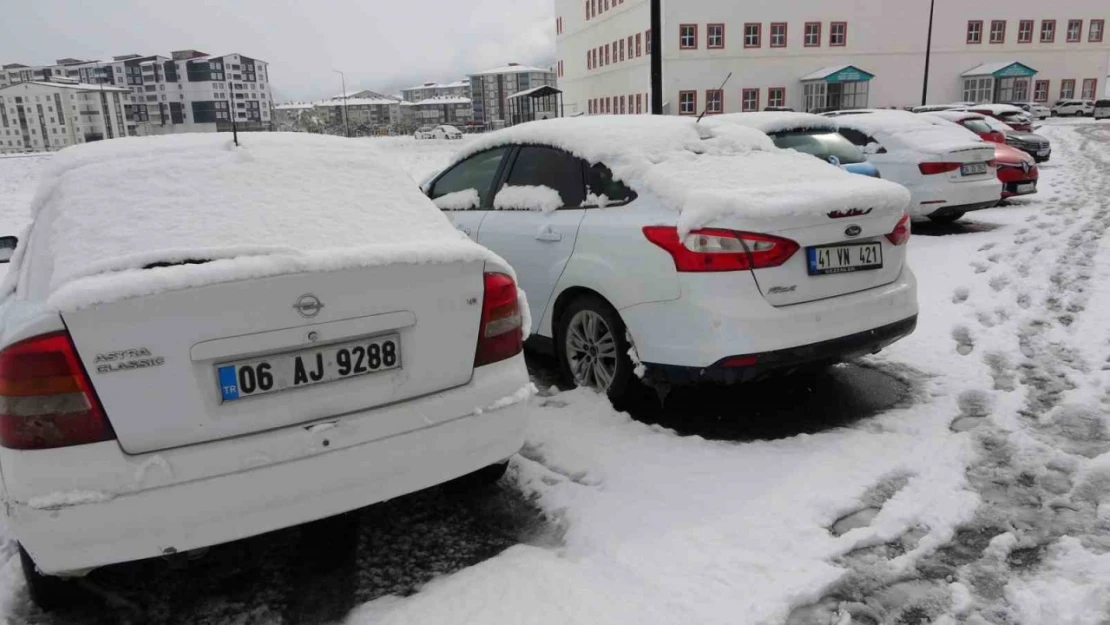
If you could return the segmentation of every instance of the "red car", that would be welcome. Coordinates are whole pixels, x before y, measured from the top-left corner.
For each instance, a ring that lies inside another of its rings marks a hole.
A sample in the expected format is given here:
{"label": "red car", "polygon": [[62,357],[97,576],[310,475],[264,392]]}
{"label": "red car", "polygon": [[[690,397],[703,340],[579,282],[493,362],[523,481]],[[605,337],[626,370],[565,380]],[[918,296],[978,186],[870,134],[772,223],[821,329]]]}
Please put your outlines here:
{"label": "red car", "polygon": [[997,165],[997,176],[1003,184],[1001,197],[1004,199],[1016,196],[1036,193],[1039,174],[1035,159],[1025,152],[1007,145],[1005,135],[1001,132],[993,129],[983,121],[983,115],[971,112],[955,111],[944,111],[925,114],[957,124],[976,134],[986,141],[994,143]]}

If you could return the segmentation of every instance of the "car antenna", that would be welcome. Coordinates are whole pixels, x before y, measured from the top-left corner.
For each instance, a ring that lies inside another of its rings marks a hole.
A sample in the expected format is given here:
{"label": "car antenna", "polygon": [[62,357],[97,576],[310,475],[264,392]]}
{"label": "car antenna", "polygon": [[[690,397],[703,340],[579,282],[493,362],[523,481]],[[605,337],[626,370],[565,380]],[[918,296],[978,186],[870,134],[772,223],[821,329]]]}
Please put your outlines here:
{"label": "car antenna", "polygon": [[[695,123],[699,123],[706,114],[708,110],[709,102],[708,96],[706,99],[706,107],[698,117]],[[729,72],[724,81],[719,88],[718,91],[723,91],[724,87],[732,76],[732,72]]]}

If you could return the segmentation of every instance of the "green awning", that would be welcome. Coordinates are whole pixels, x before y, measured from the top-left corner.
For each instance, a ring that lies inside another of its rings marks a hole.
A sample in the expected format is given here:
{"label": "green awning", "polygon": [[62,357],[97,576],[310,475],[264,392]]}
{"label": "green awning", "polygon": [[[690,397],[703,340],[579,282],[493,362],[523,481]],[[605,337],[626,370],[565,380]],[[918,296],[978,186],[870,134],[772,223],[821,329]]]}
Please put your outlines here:
{"label": "green awning", "polygon": [[996,78],[1025,77],[1030,77],[1035,76],[1038,72],[1034,69],[1022,63],[1014,61],[1006,61],[982,64],[964,72],[961,76],[966,78],[975,77],[985,77],[990,76]]}
{"label": "green awning", "polygon": [[835,83],[869,81],[874,78],[873,74],[862,70],[852,65],[839,65],[820,69],[801,78],[802,82],[818,81],[829,83]]}

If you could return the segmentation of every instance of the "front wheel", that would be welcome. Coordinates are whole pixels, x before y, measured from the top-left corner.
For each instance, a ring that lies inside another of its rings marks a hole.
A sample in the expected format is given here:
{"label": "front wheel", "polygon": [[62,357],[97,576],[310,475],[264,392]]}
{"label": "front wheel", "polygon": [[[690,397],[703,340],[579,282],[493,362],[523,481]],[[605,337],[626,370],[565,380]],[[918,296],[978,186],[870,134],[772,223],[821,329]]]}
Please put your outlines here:
{"label": "front wheel", "polygon": [[558,360],[564,376],[579,387],[587,387],[607,394],[611,401],[618,406],[640,394],[644,387],[634,372],[635,366],[629,355],[630,347],[625,326],[617,313],[607,302],[596,296],[583,296],[570,303],[560,317],[556,343]]}
{"label": "front wheel", "polygon": [[935,223],[946,224],[950,224],[962,218],[965,214],[965,212],[960,211],[943,214],[944,215],[929,215],[928,219]]}

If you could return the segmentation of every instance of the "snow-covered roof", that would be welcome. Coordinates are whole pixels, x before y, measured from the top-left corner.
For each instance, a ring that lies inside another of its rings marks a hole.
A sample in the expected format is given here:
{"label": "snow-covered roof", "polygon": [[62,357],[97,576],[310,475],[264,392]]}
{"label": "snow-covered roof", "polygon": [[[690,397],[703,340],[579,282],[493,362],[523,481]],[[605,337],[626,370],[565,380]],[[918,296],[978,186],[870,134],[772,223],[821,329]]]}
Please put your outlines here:
{"label": "snow-covered roof", "polygon": [[472,99],[465,97],[435,96],[433,97],[424,99],[414,103],[417,105],[435,105],[458,104],[472,104]]}
{"label": "snow-covered roof", "polygon": [[565,150],[591,163],[605,163],[617,177],[639,193],[652,195],[679,213],[677,224],[684,233],[733,214],[753,222],[773,222],[785,215],[805,214],[824,215],[832,210],[871,207],[882,210],[902,211],[910,198],[905,188],[887,181],[849,174],[811,156],[776,148],[768,135],[751,128],[707,118],[698,123],[691,119],[668,116],[586,116],[533,122],[482,135],[469,142],[456,156],[455,162],[481,151],[507,144],[546,145]]}
{"label": "snow-covered roof", "polygon": [[968,109],[983,110],[988,111],[994,115],[1015,113],[1025,115],[1027,115],[1027,112],[1019,107],[1008,104],[991,104],[977,104],[965,107]]}
{"label": "snow-covered roof", "polygon": [[543,85],[535,87],[526,90],[520,91],[509,96],[508,99],[514,99],[527,97],[542,91],[547,91],[551,94],[562,93],[559,89],[549,85]]}
{"label": "snow-covered roof", "polygon": [[314,104],[310,103],[285,103],[285,104],[274,105],[275,110],[302,110],[314,108]]}
{"label": "snow-covered roof", "polygon": [[1003,77],[1010,74],[1017,76],[1030,76],[1036,74],[1036,70],[1013,59],[1005,61],[984,63],[966,71],[961,74],[962,77],[985,76],[996,76]]}
{"label": "snow-covered roof", "polygon": [[[297,133],[240,133],[240,147],[234,147],[230,135],[213,133],[118,139],[81,145],[57,152],[32,201],[35,240],[51,255],[48,305],[65,310],[147,294],[201,285],[296,272],[336,270],[395,263],[428,263],[497,258],[459,233],[392,159],[366,143],[335,137]],[[200,259],[213,262],[144,270],[147,265]]]}
{"label": "snow-covered roof", "polygon": [[973,147],[977,144],[981,144],[982,140],[963,129],[942,125],[923,116],[906,111],[890,110],[867,110],[832,117],[839,127],[857,130],[877,139],[888,149],[903,149],[932,154]]}
{"label": "snow-covered roof", "polygon": [[316,106],[325,107],[341,107],[346,106],[373,105],[389,105],[400,104],[396,100],[385,98],[348,98],[345,100],[325,100],[316,103]]}
{"label": "snow-covered roof", "polygon": [[750,112],[718,115],[712,119],[737,123],[760,131],[769,134],[794,130],[822,130],[837,131],[837,125],[835,121],[829,118],[814,114],[797,112]]}
{"label": "snow-covered roof", "polygon": [[467,80],[461,80],[449,83],[428,83],[410,87],[403,89],[403,91],[410,91],[428,89],[441,89],[456,88],[469,87],[471,83]]}
{"label": "snow-covered roof", "polygon": [[520,73],[543,72],[552,73],[551,69],[540,68],[521,65],[508,65],[474,73],[470,75],[486,75],[497,74]]}
{"label": "snow-covered roof", "polygon": [[850,72],[857,76],[851,79],[858,80],[870,80],[874,76],[852,65],[843,64],[824,67],[802,77],[799,81],[826,80],[833,76],[846,72]]}
{"label": "snow-covered roof", "polygon": [[85,91],[124,92],[130,92],[130,89],[125,88],[85,83],[77,83],[46,81],[28,81],[26,82],[17,83],[4,87],[0,87],[0,90],[5,89],[13,89],[20,86],[33,85],[45,87],[73,89]]}
{"label": "snow-covered roof", "polygon": [[983,115],[967,111],[961,111],[945,110],[943,111],[934,111],[922,113],[920,115],[942,119],[951,122],[958,123],[964,120],[973,119],[984,119]]}

